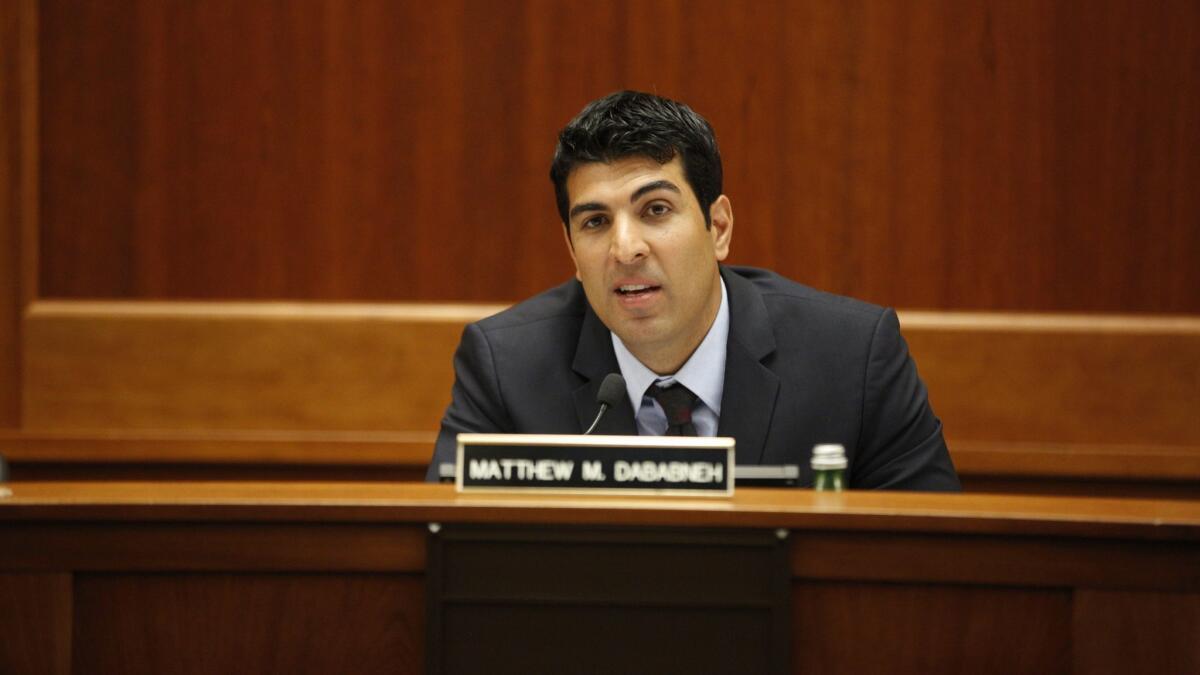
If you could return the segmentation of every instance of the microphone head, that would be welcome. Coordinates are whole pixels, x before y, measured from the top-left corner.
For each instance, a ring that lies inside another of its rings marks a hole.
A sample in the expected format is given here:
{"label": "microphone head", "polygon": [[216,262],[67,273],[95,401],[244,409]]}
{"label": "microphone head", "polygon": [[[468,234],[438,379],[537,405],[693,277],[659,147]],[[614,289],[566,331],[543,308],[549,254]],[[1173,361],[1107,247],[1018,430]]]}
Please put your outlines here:
{"label": "microphone head", "polygon": [[611,373],[606,375],[600,386],[596,399],[598,403],[605,404],[611,407],[616,406],[622,399],[626,392],[626,384],[624,378],[618,373]]}

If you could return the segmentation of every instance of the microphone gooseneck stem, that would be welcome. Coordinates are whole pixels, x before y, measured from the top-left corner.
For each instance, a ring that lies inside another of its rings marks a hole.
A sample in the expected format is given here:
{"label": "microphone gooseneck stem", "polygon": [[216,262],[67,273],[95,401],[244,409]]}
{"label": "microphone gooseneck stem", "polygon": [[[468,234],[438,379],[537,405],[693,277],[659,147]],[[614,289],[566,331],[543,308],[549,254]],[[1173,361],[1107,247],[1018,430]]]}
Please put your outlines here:
{"label": "microphone gooseneck stem", "polygon": [[583,435],[587,435],[591,433],[596,427],[598,423],[608,408],[609,407],[607,403],[601,403],[599,411],[596,417],[593,421],[589,428],[585,431]]}

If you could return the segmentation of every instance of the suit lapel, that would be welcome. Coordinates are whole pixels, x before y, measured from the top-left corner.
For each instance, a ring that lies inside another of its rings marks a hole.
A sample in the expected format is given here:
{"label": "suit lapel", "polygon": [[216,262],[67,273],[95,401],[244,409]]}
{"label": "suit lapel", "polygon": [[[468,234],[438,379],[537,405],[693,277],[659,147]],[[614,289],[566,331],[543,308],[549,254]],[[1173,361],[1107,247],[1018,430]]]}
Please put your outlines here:
{"label": "suit lapel", "polygon": [[761,362],[776,349],[768,313],[761,296],[750,281],[722,267],[730,306],[730,325],[725,368],[725,377],[718,436],[733,436],[736,440],[737,464],[758,464],[762,459],[770,429],[780,384],[779,378]]}
{"label": "suit lapel", "polygon": [[[575,372],[585,378],[585,383],[573,391],[573,397],[581,434],[589,427],[599,410],[596,397],[604,377],[611,373],[621,373],[613,348],[609,331],[590,308],[586,306],[577,348],[572,367]],[[626,393],[621,402],[606,412],[593,434],[612,435],[637,435],[637,429],[632,407]]]}

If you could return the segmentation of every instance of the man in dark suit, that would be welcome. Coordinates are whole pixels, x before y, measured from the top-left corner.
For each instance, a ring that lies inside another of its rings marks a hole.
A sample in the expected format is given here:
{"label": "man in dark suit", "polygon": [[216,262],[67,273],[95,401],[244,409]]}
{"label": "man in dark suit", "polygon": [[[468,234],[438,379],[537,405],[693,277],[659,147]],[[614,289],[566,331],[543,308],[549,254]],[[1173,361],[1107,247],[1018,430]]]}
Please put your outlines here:
{"label": "man in dark suit", "polygon": [[721,192],[722,168],[714,135],[708,122],[683,104],[647,94],[620,91],[590,104],[561,132],[551,171],[568,251],[577,267],[576,279],[466,328],[455,358],[456,380],[428,476],[434,478],[438,463],[452,462],[459,432],[581,433],[597,413],[596,394],[605,375],[619,371],[626,379],[627,399],[608,413],[594,434],[697,434],[735,437],[737,464],[800,464],[803,484],[812,484],[807,462],[814,443],[843,443],[849,463],[846,476],[850,488],[960,489],[943,437],[892,310],[820,292],[761,269],[721,266],[729,250],[734,222],[730,200]]}

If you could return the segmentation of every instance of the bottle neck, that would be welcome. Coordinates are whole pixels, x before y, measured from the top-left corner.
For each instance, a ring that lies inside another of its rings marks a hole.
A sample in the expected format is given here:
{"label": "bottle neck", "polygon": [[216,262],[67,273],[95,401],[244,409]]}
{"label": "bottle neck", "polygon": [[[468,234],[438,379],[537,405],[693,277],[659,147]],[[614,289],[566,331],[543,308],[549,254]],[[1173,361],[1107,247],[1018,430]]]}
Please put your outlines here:
{"label": "bottle neck", "polygon": [[827,469],[814,471],[814,490],[819,491],[842,491],[844,488],[844,469]]}

